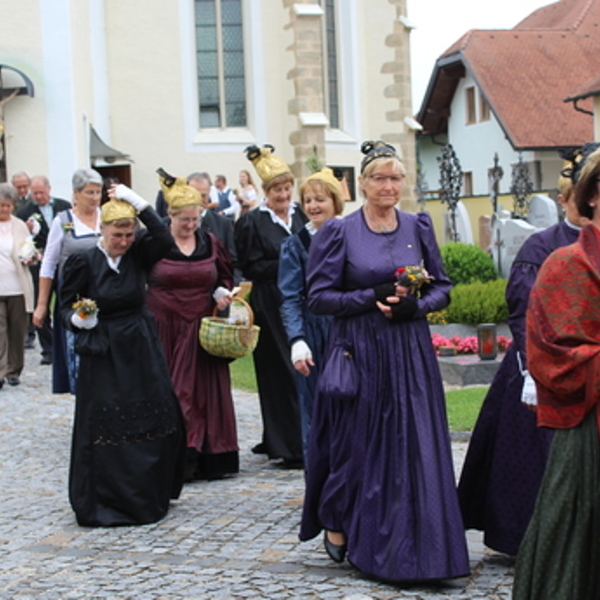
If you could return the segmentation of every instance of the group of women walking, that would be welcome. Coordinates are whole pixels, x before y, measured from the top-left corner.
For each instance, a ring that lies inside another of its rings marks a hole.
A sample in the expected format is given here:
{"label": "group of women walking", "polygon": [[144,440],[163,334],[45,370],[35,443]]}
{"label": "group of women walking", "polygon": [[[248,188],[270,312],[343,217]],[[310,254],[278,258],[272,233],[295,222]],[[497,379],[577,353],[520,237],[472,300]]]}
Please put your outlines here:
{"label": "group of women walking", "polygon": [[[518,557],[514,598],[593,598],[600,587],[597,574],[600,483],[598,436],[600,396],[597,383],[600,259],[600,149],[588,145],[572,156],[559,185],[566,221],[528,239],[514,263],[506,292],[514,341],[483,404],[456,491],[442,382],[426,316],[447,306],[452,285],[445,272],[429,215],[398,211],[405,171],[394,147],[382,142],[364,142],[359,179],[364,206],[344,218],[341,183],[327,167],[307,178],[300,188],[300,205],[292,201],[295,180],[290,168],[268,145],[245,150],[263,184],[264,200],[234,223],[238,268],[252,284],[250,302],[261,334],[253,356],[264,432],[253,451],[305,470],[306,486],[299,536],[304,541],[323,533],[325,550],[336,563],[347,560],[364,574],[390,583],[462,577],[470,572],[464,527],[483,529],[487,546]],[[217,238],[199,227],[203,209],[199,192],[183,179],[162,176],[161,185],[169,216],[161,220],[148,203],[124,185],[111,185],[106,203],[101,206],[102,179],[94,170],[82,169],[73,175],[74,208],[55,217],[45,257],[35,321],[45,319],[53,286],[58,288],[55,351],[54,391],[76,392],[69,493],[79,525],[108,526],[155,522],[163,517],[185,481],[221,477],[239,470],[238,446],[228,362],[207,353],[198,343],[199,320],[232,303],[233,267],[229,253]],[[25,313],[31,300],[25,265],[11,270],[12,294],[0,295],[0,317],[10,310]],[[20,240],[26,233],[9,217],[10,191],[0,187],[0,258],[13,252],[3,238]],[[0,375],[19,370],[19,360],[0,345]],[[420,274],[418,285],[400,276],[407,271]]]}

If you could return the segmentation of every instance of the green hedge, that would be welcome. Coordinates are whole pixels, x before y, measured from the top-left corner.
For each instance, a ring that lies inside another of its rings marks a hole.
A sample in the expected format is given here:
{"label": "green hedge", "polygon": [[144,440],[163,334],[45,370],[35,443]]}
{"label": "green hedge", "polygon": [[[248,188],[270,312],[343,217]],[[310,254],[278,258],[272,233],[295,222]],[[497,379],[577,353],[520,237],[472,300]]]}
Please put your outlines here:
{"label": "green hedge", "polygon": [[447,274],[454,285],[463,284],[469,284],[478,281],[484,282],[496,280],[498,277],[498,273],[492,257],[486,252],[473,244],[467,244],[459,242],[450,242],[440,247],[443,263]]}
{"label": "green hedge", "polygon": [[457,285],[452,289],[450,305],[445,310],[445,318],[448,323],[460,323],[474,325],[482,323],[497,323],[505,321],[508,316],[508,307],[505,299],[506,279],[497,279],[493,281]]}

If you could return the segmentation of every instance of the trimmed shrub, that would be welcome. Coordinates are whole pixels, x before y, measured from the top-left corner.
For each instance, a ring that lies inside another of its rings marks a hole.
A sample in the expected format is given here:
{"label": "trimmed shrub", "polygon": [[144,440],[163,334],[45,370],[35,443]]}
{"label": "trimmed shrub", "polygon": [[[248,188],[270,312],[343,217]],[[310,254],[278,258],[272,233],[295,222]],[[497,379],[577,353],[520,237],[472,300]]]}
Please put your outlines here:
{"label": "trimmed shrub", "polygon": [[505,293],[507,281],[503,278],[486,282],[477,282],[469,284],[457,285],[451,291],[451,301],[446,310],[446,316],[448,323],[460,323],[472,325],[483,323],[497,323],[505,321],[508,316],[508,308],[505,298]]}
{"label": "trimmed shrub", "polygon": [[440,247],[441,254],[446,272],[454,285],[467,284],[479,281],[484,282],[496,280],[498,277],[498,273],[492,257],[483,250],[472,244],[467,244],[459,242],[450,242]]}

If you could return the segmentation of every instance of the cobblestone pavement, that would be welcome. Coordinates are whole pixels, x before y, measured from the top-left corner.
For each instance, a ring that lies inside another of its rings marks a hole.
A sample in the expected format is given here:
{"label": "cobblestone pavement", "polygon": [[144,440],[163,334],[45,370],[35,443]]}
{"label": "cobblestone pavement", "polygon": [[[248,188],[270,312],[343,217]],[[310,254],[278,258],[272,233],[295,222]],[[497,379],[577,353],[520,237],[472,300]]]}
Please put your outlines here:
{"label": "cobblestone pavement", "polygon": [[[0,518],[0,599],[32,599],[129,598],[137,600],[176,599],[333,599],[358,600],[407,598],[418,599],[509,599],[512,581],[513,564],[507,557],[484,550],[480,534],[468,533],[473,576],[436,585],[391,586],[364,579],[349,564],[336,565],[326,557],[320,539],[300,544],[297,537],[303,490],[303,472],[285,469],[249,451],[260,435],[260,418],[255,394],[235,393],[240,443],[241,473],[227,480],[189,483],[163,522],[146,526],[100,529],[77,527],[67,499],[67,479],[73,400],[70,395],[52,395],[49,391],[50,367],[39,365],[39,352],[28,349],[26,366],[20,387],[5,386],[0,392],[0,486],[2,493],[2,510]],[[455,440],[453,447],[457,469],[462,462],[467,443]]]}

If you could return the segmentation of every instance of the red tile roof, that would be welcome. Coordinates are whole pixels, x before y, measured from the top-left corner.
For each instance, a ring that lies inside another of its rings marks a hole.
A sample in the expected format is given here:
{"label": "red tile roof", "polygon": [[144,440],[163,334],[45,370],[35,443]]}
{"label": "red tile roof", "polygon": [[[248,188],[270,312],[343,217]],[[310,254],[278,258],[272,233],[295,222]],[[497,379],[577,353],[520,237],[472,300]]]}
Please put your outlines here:
{"label": "red tile roof", "polygon": [[[447,50],[438,60],[422,105],[417,117],[424,127],[424,133],[446,133],[450,103],[460,79],[467,71],[471,74],[490,105],[498,121],[515,149],[542,149],[580,145],[592,139],[593,129],[592,116],[575,110],[572,102],[564,102],[579,88],[600,72],[600,0],[564,0],[537,10],[511,30],[473,30],[468,32]],[[578,107],[592,111],[591,99],[578,102]]]}

